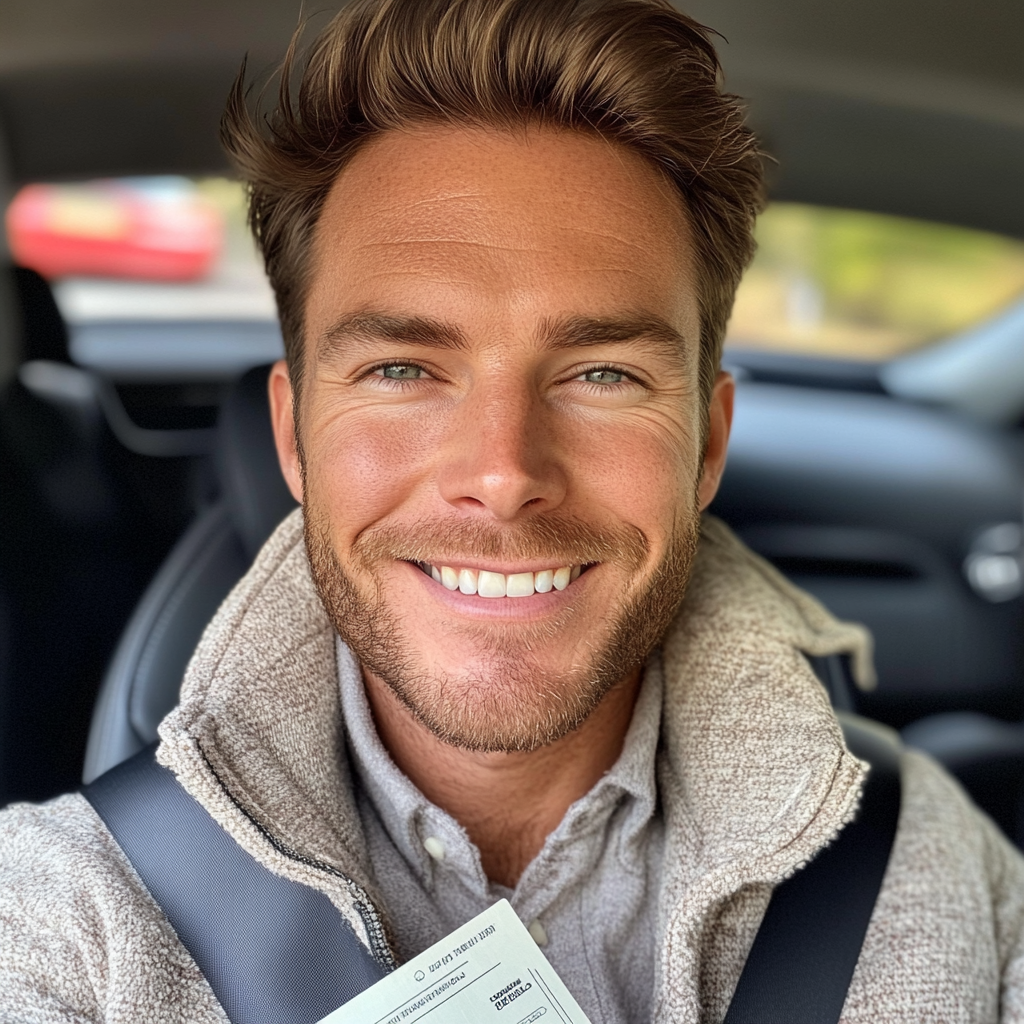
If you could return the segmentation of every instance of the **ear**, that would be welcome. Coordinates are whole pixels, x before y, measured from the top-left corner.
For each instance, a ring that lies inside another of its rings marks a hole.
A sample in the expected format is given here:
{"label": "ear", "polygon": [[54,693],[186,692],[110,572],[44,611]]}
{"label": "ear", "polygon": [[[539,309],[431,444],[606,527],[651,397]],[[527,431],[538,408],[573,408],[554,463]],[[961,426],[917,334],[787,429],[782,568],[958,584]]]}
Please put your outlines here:
{"label": "ear", "polygon": [[296,441],[296,427],[294,417],[293,394],[286,362],[281,359],[272,366],[268,380],[268,392],[271,420],[280,467],[285,480],[293,497],[301,504],[303,499],[302,476]]}
{"label": "ear", "polygon": [[732,423],[735,392],[735,381],[729,373],[720,371],[716,379],[708,411],[708,437],[701,480],[698,489],[699,502],[701,512],[710,504],[717,492],[725,468],[729,437]]}

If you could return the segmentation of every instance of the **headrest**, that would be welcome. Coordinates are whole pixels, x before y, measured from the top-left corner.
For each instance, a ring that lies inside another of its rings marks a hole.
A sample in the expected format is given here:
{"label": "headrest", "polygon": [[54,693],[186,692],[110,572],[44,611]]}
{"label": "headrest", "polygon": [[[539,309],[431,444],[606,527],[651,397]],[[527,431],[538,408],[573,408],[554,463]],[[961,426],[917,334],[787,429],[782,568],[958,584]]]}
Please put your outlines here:
{"label": "headrest", "polygon": [[272,433],[267,390],[269,366],[265,365],[249,370],[234,384],[221,408],[215,454],[222,492],[234,524],[249,560],[253,558],[276,527],[296,505],[281,474]]}

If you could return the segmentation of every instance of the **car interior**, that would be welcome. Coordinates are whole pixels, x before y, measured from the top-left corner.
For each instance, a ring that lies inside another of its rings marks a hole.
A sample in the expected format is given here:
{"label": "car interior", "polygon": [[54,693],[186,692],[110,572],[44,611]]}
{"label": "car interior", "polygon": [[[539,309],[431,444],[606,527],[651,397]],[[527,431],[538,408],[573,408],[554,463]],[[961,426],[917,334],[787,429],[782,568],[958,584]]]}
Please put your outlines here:
{"label": "car interior", "polygon": [[[864,623],[874,636],[878,684],[871,692],[830,684],[833,699],[901,731],[905,741],[941,760],[1021,848],[1024,840],[1024,245],[1024,7],[1010,0],[824,3],[807,0],[695,0],[680,6],[720,32],[726,87],[743,96],[771,161],[771,199],[759,259],[773,259],[773,237],[845,238],[884,217],[906,252],[982,238],[946,280],[935,270],[916,314],[926,326],[906,342],[859,310],[861,333],[831,323],[832,292],[790,267],[781,272],[790,334],[770,334],[767,315],[738,301],[724,360],[739,384],[727,475],[712,507],[751,547],[842,618]],[[217,138],[218,115],[244,54],[257,74],[272,68],[300,17],[299,5],[267,0],[141,5],[119,0],[8,0],[0,8],[0,195],[8,206],[8,245],[0,280],[0,802],[46,799],[91,780],[154,740],[203,628],[293,502],[277,468],[267,412],[266,375],[282,346],[265,280],[224,272],[210,288],[156,275],[125,283],[108,267],[25,258],[27,231],[14,216],[29,187],[47,186],[51,222],[95,224],[104,194],[65,191],[78,183],[117,181],[174,215],[174,189],[232,189]],[[940,323],[935,309],[963,291],[972,312]],[[883,266],[886,288],[909,293],[923,285]],[[751,268],[751,289],[773,270]]]}

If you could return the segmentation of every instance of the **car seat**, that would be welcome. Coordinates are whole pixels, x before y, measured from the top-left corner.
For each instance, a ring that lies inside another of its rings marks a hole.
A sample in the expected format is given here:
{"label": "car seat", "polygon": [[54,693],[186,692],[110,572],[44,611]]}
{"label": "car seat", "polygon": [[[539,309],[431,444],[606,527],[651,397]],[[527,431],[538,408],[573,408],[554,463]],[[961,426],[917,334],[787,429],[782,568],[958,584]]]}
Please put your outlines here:
{"label": "car seat", "polygon": [[167,557],[129,621],[102,683],[88,740],[83,776],[87,783],[154,741],[159,720],[176,704],[185,669],[202,632],[224,598],[249,567],[255,555],[280,521],[296,506],[280,473],[273,441],[266,390],[269,366],[250,369],[231,389],[221,409],[215,441],[215,462],[221,497],[195,520]]}

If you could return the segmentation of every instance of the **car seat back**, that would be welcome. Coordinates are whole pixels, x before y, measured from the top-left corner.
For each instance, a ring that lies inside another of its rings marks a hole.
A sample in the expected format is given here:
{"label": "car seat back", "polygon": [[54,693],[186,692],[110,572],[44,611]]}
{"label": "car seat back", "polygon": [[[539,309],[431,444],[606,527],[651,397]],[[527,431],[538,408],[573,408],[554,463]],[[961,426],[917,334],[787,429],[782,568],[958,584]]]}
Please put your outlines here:
{"label": "car seat back", "polygon": [[101,687],[93,717],[82,776],[87,783],[155,741],[159,722],[176,703],[184,671],[207,623],[277,525],[296,506],[278,468],[270,423],[267,396],[268,366],[251,369],[234,386],[223,404],[217,428],[215,459],[220,486],[220,499],[200,514],[178,542],[150,584],[122,636]]}

